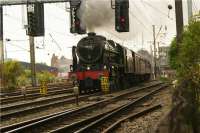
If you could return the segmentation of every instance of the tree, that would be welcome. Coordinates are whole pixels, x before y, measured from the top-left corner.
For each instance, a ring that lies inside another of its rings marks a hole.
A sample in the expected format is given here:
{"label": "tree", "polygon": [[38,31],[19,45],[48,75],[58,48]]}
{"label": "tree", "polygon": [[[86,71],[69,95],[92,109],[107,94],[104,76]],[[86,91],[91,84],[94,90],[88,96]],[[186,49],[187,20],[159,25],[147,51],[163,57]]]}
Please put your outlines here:
{"label": "tree", "polygon": [[[184,32],[183,33],[181,42],[179,45],[179,50],[177,50],[177,46],[175,38],[171,44],[170,53],[169,51],[170,57],[170,64],[172,68],[176,69],[177,73],[177,77],[179,80],[180,84],[177,91],[179,91],[182,97],[186,101],[184,106],[183,107],[183,112],[179,112],[178,116],[179,114],[180,116],[181,114],[185,121],[188,125],[193,131],[195,133],[200,131],[199,122],[200,124],[200,37],[199,39],[200,33],[200,21],[192,20],[189,25],[190,26],[186,27]],[[179,123],[174,123],[177,124]]]}
{"label": "tree", "polygon": [[17,77],[18,77],[23,73],[23,69],[20,63],[16,61],[9,61],[5,62],[2,73],[3,73],[4,77],[4,83],[5,87],[11,89],[15,89],[17,85]]}
{"label": "tree", "polygon": [[177,58],[178,56],[177,51],[178,51],[177,47],[176,38],[174,38],[171,44],[169,51],[169,63],[172,69],[176,69],[178,66],[178,62]]}
{"label": "tree", "polygon": [[188,113],[187,111],[185,115],[190,114],[192,114],[187,117],[188,124],[192,125],[193,132],[198,132],[199,128],[198,128],[200,121],[200,110],[199,112],[200,106],[200,99],[199,101],[200,91],[200,37],[199,39],[200,33],[200,21],[191,21],[189,25],[183,35],[183,39],[182,44],[180,50],[179,58],[180,64],[180,68],[178,68],[179,76],[180,80],[182,81],[186,79],[187,79],[188,85],[187,84],[185,91],[184,89],[183,95],[187,100],[189,108]]}
{"label": "tree", "polygon": [[25,86],[29,83],[28,79],[25,74],[21,74],[18,78],[17,76],[17,85],[20,87]]}

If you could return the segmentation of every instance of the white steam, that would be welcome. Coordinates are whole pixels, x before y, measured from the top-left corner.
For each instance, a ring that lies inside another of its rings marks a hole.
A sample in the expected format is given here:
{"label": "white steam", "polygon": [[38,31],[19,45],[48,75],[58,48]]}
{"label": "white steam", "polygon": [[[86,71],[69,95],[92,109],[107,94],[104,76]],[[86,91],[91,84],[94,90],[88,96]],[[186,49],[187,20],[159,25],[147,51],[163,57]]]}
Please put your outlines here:
{"label": "white steam", "polygon": [[81,19],[82,27],[86,27],[87,28],[87,32],[96,32],[107,37],[111,36],[110,37],[110,39],[115,38],[116,38],[122,41],[130,40],[134,40],[135,37],[138,36],[138,31],[137,33],[139,27],[136,27],[134,26],[136,22],[135,21],[131,22],[132,21],[129,14],[130,26],[130,32],[127,32],[119,33],[116,31],[115,30],[115,10],[111,8],[111,0],[82,0],[81,6],[79,10],[79,18]]}
{"label": "white steam", "polygon": [[99,28],[107,27],[111,26],[114,18],[114,10],[111,9],[110,0],[82,0],[81,6],[79,10],[79,18],[80,18],[83,25],[85,25],[88,31],[89,32],[93,32],[97,30]]}

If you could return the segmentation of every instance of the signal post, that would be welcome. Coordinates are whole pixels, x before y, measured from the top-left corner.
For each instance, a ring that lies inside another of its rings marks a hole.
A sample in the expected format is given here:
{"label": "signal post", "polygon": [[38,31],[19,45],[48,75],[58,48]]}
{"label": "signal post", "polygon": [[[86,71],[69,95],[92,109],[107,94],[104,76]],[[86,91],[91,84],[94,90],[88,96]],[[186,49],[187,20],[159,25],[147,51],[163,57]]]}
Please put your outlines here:
{"label": "signal post", "polygon": [[30,56],[31,68],[32,82],[32,86],[36,86],[36,74],[35,57],[35,52],[34,37],[37,36],[44,36],[44,8],[43,3],[36,3],[32,4],[27,4],[27,12],[28,24],[27,35],[29,35],[30,51]]}
{"label": "signal post", "polygon": [[0,72],[1,76],[1,85],[2,87],[4,82],[3,81],[4,78],[3,75],[2,71],[3,73],[4,59],[4,53],[3,38],[3,8],[4,7],[0,6],[0,53],[1,61],[1,65],[0,70],[1,68],[1,74]]}
{"label": "signal post", "polygon": [[31,74],[32,78],[31,76],[32,82],[32,86],[36,86],[36,73],[35,58],[35,50],[34,46],[35,48],[34,41],[34,37],[33,36],[29,36],[30,50],[30,55],[31,69]]}

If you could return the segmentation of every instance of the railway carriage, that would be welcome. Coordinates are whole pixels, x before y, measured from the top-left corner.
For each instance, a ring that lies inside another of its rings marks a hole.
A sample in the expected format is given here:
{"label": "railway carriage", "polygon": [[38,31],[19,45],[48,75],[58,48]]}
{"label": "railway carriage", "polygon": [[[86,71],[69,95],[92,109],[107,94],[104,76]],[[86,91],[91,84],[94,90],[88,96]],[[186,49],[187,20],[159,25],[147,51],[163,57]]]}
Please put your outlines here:
{"label": "railway carriage", "polygon": [[77,45],[72,48],[73,63],[71,66],[71,70],[69,73],[69,77],[74,77],[78,80],[80,91],[80,93],[86,93],[93,92],[101,90],[101,86],[100,77],[107,77],[112,84],[110,84],[110,88],[118,89],[125,88],[129,87],[139,82],[150,79],[151,71],[151,66],[149,62],[137,54],[133,51],[117,43],[112,40],[108,40],[104,37],[93,33],[88,33],[88,36],[80,40]]}

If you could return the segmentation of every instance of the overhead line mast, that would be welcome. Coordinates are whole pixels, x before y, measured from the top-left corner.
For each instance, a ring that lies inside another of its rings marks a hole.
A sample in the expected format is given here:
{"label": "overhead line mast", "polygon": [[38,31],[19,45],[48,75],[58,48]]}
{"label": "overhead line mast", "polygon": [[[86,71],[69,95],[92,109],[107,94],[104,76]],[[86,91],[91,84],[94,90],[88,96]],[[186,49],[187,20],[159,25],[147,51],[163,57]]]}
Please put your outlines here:
{"label": "overhead line mast", "polygon": [[182,0],[175,0],[175,7],[176,19],[176,23],[177,37],[177,47],[179,47],[179,43],[180,43],[183,30],[183,11],[182,4]]}
{"label": "overhead line mast", "polygon": [[4,79],[3,71],[4,63],[4,52],[3,37],[3,8],[4,7],[0,6],[0,59],[1,65],[0,63],[1,74],[0,72],[1,76],[0,76],[1,78],[0,82],[1,80],[1,86],[4,86],[4,81],[3,83]]}
{"label": "overhead line mast", "polygon": [[193,13],[192,8],[192,0],[187,0],[188,12],[188,23],[192,17]]}

